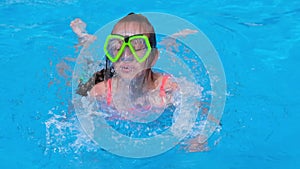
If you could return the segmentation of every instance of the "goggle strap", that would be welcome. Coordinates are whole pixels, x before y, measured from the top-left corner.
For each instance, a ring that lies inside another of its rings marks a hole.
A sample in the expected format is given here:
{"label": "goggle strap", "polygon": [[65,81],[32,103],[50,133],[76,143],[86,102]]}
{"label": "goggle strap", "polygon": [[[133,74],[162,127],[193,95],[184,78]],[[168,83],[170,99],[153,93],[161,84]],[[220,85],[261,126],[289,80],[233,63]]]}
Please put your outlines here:
{"label": "goggle strap", "polygon": [[148,38],[152,48],[156,48],[156,37],[155,33],[150,33],[149,38]]}
{"label": "goggle strap", "polygon": [[107,56],[105,57],[106,59],[106,65],[105,72],[105,76],[104,80],[106,80],[112,77],[114,73],[114,69],[111,65],[111,61],[109,60]]}

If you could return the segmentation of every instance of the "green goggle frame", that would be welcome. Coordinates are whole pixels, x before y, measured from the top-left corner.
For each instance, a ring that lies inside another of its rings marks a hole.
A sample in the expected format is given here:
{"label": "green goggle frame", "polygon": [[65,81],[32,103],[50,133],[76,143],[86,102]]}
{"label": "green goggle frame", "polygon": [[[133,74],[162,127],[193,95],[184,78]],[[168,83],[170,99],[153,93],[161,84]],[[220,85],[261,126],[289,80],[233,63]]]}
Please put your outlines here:
{"label": "green goggle frame", "polygon": [[[131,52],[137,61],[140,63],[144,62],[147,59],[151,52],[151,48],[152,50],[148,37],[145,35],[141,35],[125,36],[113,34],[110,34],[106,39],[104,46],[104,51],[108,59],[112,62],[114,62],[118,61],[122,54],[125,50],[126,46],[128,46]],[[134,40],[138,40],[136,39],[141,39],[143,40],[145,44],[145,48],[144,49],[146,50],[145,54],[142,55],[144,56],[138,56],[134,47],[132,43],[130,43]],[[120,48],[115,56],[110,53],[108,47],[109,49],[109,44],[112,39],[121,40],[122,42],[122,44]]]}

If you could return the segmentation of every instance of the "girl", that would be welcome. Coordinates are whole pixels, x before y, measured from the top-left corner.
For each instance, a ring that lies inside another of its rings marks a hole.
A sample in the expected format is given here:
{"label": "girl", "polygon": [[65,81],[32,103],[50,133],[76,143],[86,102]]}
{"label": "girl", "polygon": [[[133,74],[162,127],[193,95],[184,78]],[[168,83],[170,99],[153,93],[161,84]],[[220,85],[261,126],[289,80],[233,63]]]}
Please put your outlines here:
{"label": "girl", "polygon": [[108,105],[115,107],[121,112],[131,110],[134,108],[143,108],[147,109],[154,108],[163,108],[172,103],[172,94],[177,88],[177,84],[171,80],[170,75],[166,75],[161,73],[156,73],[152,71],[151,67],[153,67],[158,58],[158,51],[156,47],[156,39],[154,29],[146,17],[139,14],[130,13],[116,24],[113,29],[111,35],[108,36],[105,43],[104,48],[107,59],[106,69],[98,72],[98,76],[93,80],[102,79],[104,80],[93,86],[89,92],[90,96],[94,96],[100,100],[105,100]]}

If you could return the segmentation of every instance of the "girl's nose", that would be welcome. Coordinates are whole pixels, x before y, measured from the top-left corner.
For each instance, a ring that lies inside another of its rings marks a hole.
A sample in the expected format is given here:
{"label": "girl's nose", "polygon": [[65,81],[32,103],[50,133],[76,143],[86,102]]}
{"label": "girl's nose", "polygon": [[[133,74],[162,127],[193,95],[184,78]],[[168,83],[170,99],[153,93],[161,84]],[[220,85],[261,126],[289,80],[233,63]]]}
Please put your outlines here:
{"label": "girl's nose", "polygon": [[122,61],[133,61],[134,59],[134,57],[128,46],[126,46],[123,53],[122,54],[121,58],[119,59]]}

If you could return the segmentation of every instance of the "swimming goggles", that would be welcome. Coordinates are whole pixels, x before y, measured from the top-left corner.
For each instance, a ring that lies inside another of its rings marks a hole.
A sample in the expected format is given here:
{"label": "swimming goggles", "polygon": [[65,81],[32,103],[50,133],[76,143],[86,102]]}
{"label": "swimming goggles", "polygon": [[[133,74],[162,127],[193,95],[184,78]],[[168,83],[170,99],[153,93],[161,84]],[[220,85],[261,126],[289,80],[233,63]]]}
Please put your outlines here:
{"label": "swimming goggles", "polygon": [[131,36],[125,36],[114,34],[109,34],[107,38],[104,45],[104,51],[108,59],[112,62],[117,62],[125,50],[126,46],[128,46],[130,51],[138,62],[141,63],[145,61],[148,57],[150,54],[151,50],[151,46],[148,38],[146,35],[140,34],[135,35]]}

